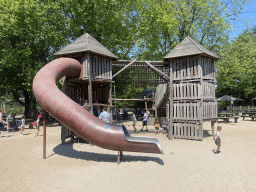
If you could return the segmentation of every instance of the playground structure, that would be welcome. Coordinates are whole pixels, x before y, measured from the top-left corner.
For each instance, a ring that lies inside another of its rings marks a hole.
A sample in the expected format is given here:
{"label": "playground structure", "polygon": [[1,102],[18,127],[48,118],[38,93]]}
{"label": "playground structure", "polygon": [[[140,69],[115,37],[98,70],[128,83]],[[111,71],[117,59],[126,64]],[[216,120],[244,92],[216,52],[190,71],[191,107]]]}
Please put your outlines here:
{"label": "playground structure", "polygon": [[[113,61],[113,65],[121,68],[114,76],[121,73],[130,68],[134,68],[127,72],[138,70],[141,68],[148,68],[158,74],[158,79],[149,73],[149,79],[143,80],[146,82],[152,82],[158,84],[155,95],[154,102],[154,106],[155,116],[160,117],[166,117],[169,124],[169,130],[168,135],[169,139],[177,138],[197,140],[203,140],[203,121],[212,121],[212,130],[214,133],[214,123],[217,118],[217,103],[215,99],[215,80],[214,61],[219,58],[214,54],[204,47],[189,37],[187,37],[168,54],[165,56],[164,61]],[[127,75],[122,74],[123,79],[117,79],[125,82]]]}
{"label": "playground structure", "polygon": [[[73,78],[66,77],[63,85],[63,92],[79,104],[83,105],[84,100],[87,100],[92,114],[94,106],[106,106],[111,113],[113,108],[111,95],[112,89],[113,79],[119,81],[126,83],[153,84],[157,85],[155,98],[150,98],[154,105],[151,109],[154,111],[156,117],[166,117],[168,121],[169,129],[168,135],[169,139],[178,138],[201,140],[203,139],[203,121],[212,121],[212,130],[214,127],[214,123],[217,118],[217,103],[215,99],[215,80],[214,61],[219,58],[213,53],[189,37],[186,38],[169,53],[165,56],[164,61],[144,61],[116,60],[118,58],[89,34],[85,34],[55,54],[58,57],[64,57],[73,58],[79,61],[82,65],[82,73],[77,78]],[[72,132],[63,125],[61,138],[64,143],[65,139],[72,136]],[[145,110],[147,106],[147,97],[140,100],[145,103]],[[93,102],[97,99],[97,103]]]}
{"label": "playground structure", "polygon": [[[163,116],[167,118],[168,124],[168,139],[180,138],[198,140],[203,140],[203,121],[208,120],[212,121],[212,130],[214,127],[214,123],[217,118],[217,103],[215,99],[215,81],[214,62],[218,57],[189,37],[186,38],[169,53],[165,56],[164,61],[141,61],[117,60],[117,57],[90,35],[86,33],[82,36],[56,53],[54,54],[61,59],[66,58],[73,58],[72,63],[77,60],[80,65],[80,71],[75,74],[64,74],[63,93],[68,97],[82,109],[85,100],[88,100],[89,110],[92,113],[94,106],[106,106],[112,114],[112,89],[113,79],[118,77],[118,81],[126,81],[131,79],[126,77],[126,72],[132,73],[132,81],[152,83],[158,85],[153,101],[154,105],[155,116],[159,117]],[[46,105],[40,103],[49,113],[62,123],[62,130],[61,139],[64,144],[65,139],[73,136],[72,130],[87,141],[93,143],[91,135],[80,130],[79,126],[74,128],[69,124],[64,122],[58,115],[55,117]],[[121,130],[117,135],[126,137],[123,143],[128,142],[134,142],[135,145],[141,138],[136,139],[128,134],[127,128],[114,126],[110,130]],[[92,114],[81,112],[90,118],[85,121],[90,121],[86,125],[90,127],[100,125],[104,127],[104,124],[98,122]],[[159,147],[151,150],[163,153],[156,139],[150,139],[145,139],[144,144],[154,145]],[[129,149],[125,149],[102,143],[102,147],[120,151]],[[147,78],[141,79],[141,74],[146,74]],[[63,60],[64,63],[59,63],[60,70],[66,61]],[[70,113],[63,112],[68,118]],[[66,99],[61,105],[65,105]],[[140,101],[146,101],[145,98]],[[144,152],[150,152],[149,149]],[[104,128],[108,129],[109,125]],[[74,110],[69,112],[74,113]]]}
{"label": "playground structure", "polygon": [[[85,52],[83,55],[76,54],[73,56],[77,59],[63,57],[55,60],[49,63],[38,72],[33,81],[33,92],[38,101],[43,108],[66,127],[88,142],[103,148],[119,151],[118,162],[122,159],[122,152],[125,151],[153,153],[163,154],[163,151],[157,139],[149,137],[132,137],[124,126],[117,126],[105,123],[81,106],[83,99],[87,98],[85,94],[87,90],[88,94],[89,104],[92,106],[92,94],[94,90],[97,97],[101,92],[102,96],[101,99],[106,102],[109,101],[108,96],[101,90],[110,89],[109,82],[111,82],[111,59],[105,59],[99,56]],[[95,61],[99,61],[103,65],[100,71],[105,74],[99,83],[97,78],[99,77],[99,66],[97,69]],[[63,92],[58,89],[56,84],[61,77],[66,77],[64,81]],[[96,41],[88,33],[81,37],[88,41]],[[80,84],[85,84],[89,87],[86,89]],[[99,92],[97,92],[99,84],[101,88]],[[112,107],[108,103],[102,105]],[[73,86],[68,86],[69,81]],[[97,41],[92,43],[96,45]],[[94,89],[92,85],[96,85]],[[89,47],[90,50],[94,48]],[[108,55],[110,53],[106,51]],[[92,112],[92,107],[90,111]]]}

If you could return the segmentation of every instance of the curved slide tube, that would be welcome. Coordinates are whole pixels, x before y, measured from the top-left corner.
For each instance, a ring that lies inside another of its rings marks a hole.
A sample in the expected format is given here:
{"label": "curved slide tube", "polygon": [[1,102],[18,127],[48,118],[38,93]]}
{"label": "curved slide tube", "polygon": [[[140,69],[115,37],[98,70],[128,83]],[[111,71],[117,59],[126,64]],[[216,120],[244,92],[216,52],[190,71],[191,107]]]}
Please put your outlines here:
{"label": "curved slide tube", "polygon": [[93,144],[102,148],[119,151],[124,151],[139,152],[163,154],[163,151],[157,139],[150,137],[132,137],[124,126],[117,126],[105,123],[82,107],[67,96],[57,88],[56,84],[60,78],[64,76],[71,77],[78,77],[81,70],[81,65],[77,60],[69,58],[60,58],[50,62],[41,69],[36,75],[33,81],[33,92],[36,98],[42,107],[56,119],[68,128],[85,140]]}

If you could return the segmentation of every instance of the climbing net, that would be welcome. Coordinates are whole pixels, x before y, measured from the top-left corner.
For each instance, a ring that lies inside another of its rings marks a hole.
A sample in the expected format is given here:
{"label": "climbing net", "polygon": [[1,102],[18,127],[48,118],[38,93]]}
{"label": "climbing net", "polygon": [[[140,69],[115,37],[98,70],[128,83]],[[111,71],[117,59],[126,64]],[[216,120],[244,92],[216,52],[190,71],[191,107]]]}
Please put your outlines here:
{"label": "climbing net", "polygon": [[[150,67],[146,62],[142,61],[136,61],[129,66],[119,74],[112,79],[117,82],[128,83],[133,84],[154,85],[167,83],[167,80],[161,75]],[[169,75],[169,64],[168,62],[164,62],[158,61],[159,62],[150,61],[149,63],[154,67],[156,68],[167,75]],[[112,72],[113,70],[113,75],[128,65],[132,61],[116,61],[112,64],[113,67]]]}

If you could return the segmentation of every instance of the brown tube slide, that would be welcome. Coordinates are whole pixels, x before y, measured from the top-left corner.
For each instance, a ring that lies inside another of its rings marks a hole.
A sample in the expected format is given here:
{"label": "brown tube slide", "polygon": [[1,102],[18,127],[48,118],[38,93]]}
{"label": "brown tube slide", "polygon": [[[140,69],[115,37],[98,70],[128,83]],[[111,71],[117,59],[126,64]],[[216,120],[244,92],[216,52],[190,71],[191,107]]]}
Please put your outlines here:
{"label": "brown tube slide", "polygon": [[119,151],[143,152],[148,153],[156,153],[163,154],[163,151],[157,139],[150,137],[134,137],[130,135],[125,127],[108,124],[104,122],[73,101],[57,88],[56,84],[60,78],[64,76],[73,77],[78,77],[81,70],[81,65],[77,60],[69,58],[60,58],[50,62],[41,69],[36,75],[33,81],[33,92],[36,98],[42,107],[56,119],[68,128],[85,140],[93,144],[102,148]]}

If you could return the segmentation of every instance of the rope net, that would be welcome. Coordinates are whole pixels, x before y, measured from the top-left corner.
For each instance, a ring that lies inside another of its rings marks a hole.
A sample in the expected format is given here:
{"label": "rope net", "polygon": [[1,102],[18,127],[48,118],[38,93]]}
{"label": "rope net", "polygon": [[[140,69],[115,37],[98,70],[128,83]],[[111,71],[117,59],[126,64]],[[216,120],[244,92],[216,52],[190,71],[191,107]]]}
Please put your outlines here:
{"label": "rope net", "polygon": [[[126,69],[116,76],[115,76],[113,80],[117,82],[127,83],[132,84],[153,85],[162,84],[167,83],[167,80],[154,70],[146,63],[142,61],[139,62],[137,61],[128,67]],[[159,70],[163,72],[167,75],[169,75],[169,63],[163,62],[156,63],[152,62],[148,62]],[[117,73],[119,71],[130,63],[131,62],[122,62],[118,61],[112,64],[113,68],[113,74]]]}

